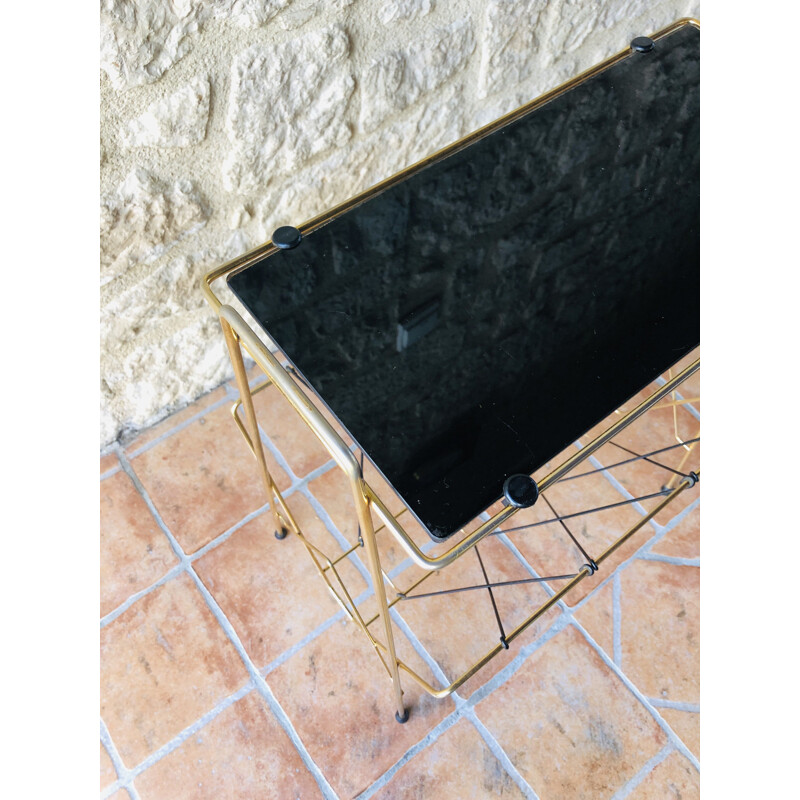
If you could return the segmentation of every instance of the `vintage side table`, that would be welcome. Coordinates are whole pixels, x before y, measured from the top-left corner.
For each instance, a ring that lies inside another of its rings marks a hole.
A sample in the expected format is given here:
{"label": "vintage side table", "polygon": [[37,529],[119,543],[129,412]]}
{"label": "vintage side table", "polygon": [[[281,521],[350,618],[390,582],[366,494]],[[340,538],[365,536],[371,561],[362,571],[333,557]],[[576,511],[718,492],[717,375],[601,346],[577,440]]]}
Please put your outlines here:
{"label": "vintage side table", "polygon": [[[561,516],[553,515],[574,547],[576,563],[566,574],[530,577],[548,587],[549,599],[506,632],[494,597],[502,583],[490,581],[476,546],[542,497],[557,483],[594,472],[586,460],[653,408],[690,406],[697,398],[678,395],[678,386],[699,370],[699,357],[673,376],[671,368],[699,346],[699,24],[683,20],[649,37],[638,37],[623,51],[562,86],[303,225],[278,228],[270,242],[206,275],[203,289],[221,321],[241,394],[233,414],[259,466],[279,537],[299,536],[338,603],[367,636],[392,682],[397,721],[406,721],[401,675],[438,698],[453,692],[578,584],[594,575],[616,550],[678,496],[696,486],[700,474],[685,467],[700,438],[673,429],[661,448],[643,454],[619,444],[620,464],[645,461],[664,470],[656,486],[624,503],[654,499],[655,505],[600,552],[592,553]],[[326,554],[307,540],[268,471],[243,360],[242,346],[268,376],[262,388],[275,387],[318,438],[348,478],[359,534],[346,551]],[[488,591],[500,634],[483,656],[445,688],[436,689],[396,655],[391,607],[419,596],[421,583],[475,549],[486,581],[463,589]],[[378,613],[365,620],[336,566],[360,547],[367,556]],[[398,587],[381,565],[377,535],[394,537],[423,575],[410,585]],[[395,515],[364,476],[365,457],[403,501],[403,510]],[[582,443],[537,482],[531,476],[582,437]],[[211,286],[223,277],[236,299],[223,306]],[[406,519],[419,524],[436,546],[424,545],[409,534]],[[613,423],[599,433],[596,426],[615,413]],[[656,380],[659,388],[643,398],[640,393]],[[682,452],[680,463],[662,461]]]}

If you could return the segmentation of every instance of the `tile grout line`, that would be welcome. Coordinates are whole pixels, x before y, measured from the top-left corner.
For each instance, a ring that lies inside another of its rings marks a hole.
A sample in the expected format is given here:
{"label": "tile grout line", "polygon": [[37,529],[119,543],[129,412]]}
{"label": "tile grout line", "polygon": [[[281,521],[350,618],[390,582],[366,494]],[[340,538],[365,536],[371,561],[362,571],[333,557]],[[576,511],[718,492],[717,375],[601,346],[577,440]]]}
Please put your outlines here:
{"label": "tile grout line", "polygon": [[[221,544],[247,523],[260,516],[269,508],[269,503],[245,516],[230,528],[208,543],[190,556],[186,555],[182,550],[176,540],[173,543],[171,532],[167,531],[166,526],[155,508],[154,504],[141,483],[132,466],[124,453],[117,452],[119,464],[114,471],[124,471],[132,481],[135,487],[146,503],[150,511],[154,516],[158,524],[167,535],[173,550],[180,561],[179,563],[152,585],[132,596],[116,609],[104,617],[101,621],[101,628],[106,626],[134,604],[137,600],[146,595],[173,578],[185,572],[189,572],[191,577],[197,582],[200,578],[195,574],[193,569],[189,569],[190,564]],[[303,646],[319,636],[339,619],[344,617],[344,613],[340,609],[330,618],[320,626],[305,637],[298,643],[285,651],[272,662],[263,670],[258,674],[270,672],[278,667],[296,653]],[[292,481],[292,485],[281,493],[287,498],[297,491],[302,491],[310,482],[324,474],[336,466],[334,460],[329,461],[311,471],[302,478],[298,478],[290,468],[286,469],[287,474]],[[161,749],[154,754],[141,765],[135,772],[129,771],[131,775],[138,774],[153,763],[181,744],[185,736],[179,740],[174,740],[172,747],[168,750]],[[223,710],[231,703],[224,701],[190,726],[192,734],[197,729],[198,729]],[[270,441],[268,448],[271,445],[270,449],[274,454],[279,453],[278,461],[280,465],[288,467],[288,463]],[[367,599],[371,594],[371,589],[360,594],[355,600],[357,605]],[[297,742],[295,742],[289,733],[289,738],[298,750],[300,750],[296,744],[300,741],[300,746],[305,749],[297,736]],[[272,710],[276,717],[280,716],[269,702],[269,698],[265,697]],[[125,788],[118,780],[114,785],[116,789]],[[197,419],[201,415],[195,415],[192,419],[186,420],[186,424]],[[315,504],[321,506],[309,491],[307,494],[313,499]],[[323,780],[332,794],[333,791],[323,776]],[[218,617],[217,621],[225,630],[225,626]],[[225,398],[214,406],[216,407],[221,405]],[[179,428],[176,426],[171,432],[177,432]],[[161,441],[167,437],[167,434],[157,440]],[[281,713],[285,715],[285,712],[278,706]],[[143,452],[145,448],[141,448],[138,452]],[[285,721],[291,724],[287,716]],[[231,637],[226,629],[226,636]],[[248,692],[254,687],[251,684]],[[208,605],[208,598],[204,596]],[[310,770],[313,775],[315,770]],[[335,793],[330,795],[335,798]],[[301,758],[304,753],[300,752]],[[259,691],[262,695],[264,691]],[[209,714],[214,714],[210,718]],[[175,550],[177,545],[178,551]],[[155,444],[155,441],[150,444]],[[202,594],[202,589],[199,588]],[[123,458],[125,462],[123,465]]]}
{"label": "tile grout line", "polygon": [[185,565],[180,563],[173,567],[159,579],[144,589],[131,595],[121,604],[100,619],[100,628],[101,630],[113,622],[139,600],[153,592],[153,591],[181,574],[185,571]]}
{"label": "tile grout line", "polygon": [[[623,485],[597,458],[595,455],[590,455],[587,460],[597,468],[602,470],[600,474],[626,499],[632,500],[634,497]],[[634,502],[630,504],[640,515],[645,516],[649,512],[638,502]],[[664,527],[653,518],[648,523],[657,533],[661,533]],[[583,445],[576,441],[579,448],[583,450]],[[668,524],[672,523],[674,518],[671,518]],[[695,500],[699,500],[699,495]]]}
{"label": "tile grout line", "polygon": [[[476,729],[488,748],[495,756],[517,786],[531,800],[538,800],[538,796],[516,769],[508,756],[494,737],[477,717],[473,709],[475,696],[465,700],[455,691],[451,694],[456,706],[454,713],[457,719],[463,717],[469,720]],[[424,646],[399,612],[393,608],[390,614],[418,654],[431,669],[434,675],[443,687],[449,684],[446,675],[434,658]],[[425,747],[412,748],[394,765],[375,781],[368,789],[369,794],[360,795],[358,800],[365,800],[390,780],[399,768]],[[523,648],[514,660],[505,669],[520,660],[515,669],[507,673],[507,680],[523,664],[529,653],[520,658]],[[540,645],[538,641],[530,644]],[[404,757],[410,753],[409,759]]]}
{"label": "tile grout line", "polygon": [[700,705],[681,701],[673,701],[660,698],[655,698],[647,697],[648,701],[656,708],[663,708],[677,710],[692,713],[700,713]]}
{"label": "tile grout line", "polygon": [[700,768],[698,760],[649,701],[633,682],[612,660],[577,620],[573,619],[571,623],[583,636],[600,657],[611,669],[653,718],[677,750],[687,757],[699,772]]}
{"label": "tile grout line", "polygon": [[[477,719],[468,702],[455,691],[451,695],[456,705],[456,711],[463,710],[463,714],[467,716],[476,728],[488,747],[523,793],[532,800],[538,800],[538,796],[518,772],[501,746]],[[441,667],[416,635],[397,609],[394,607],[389,611],[392,618],[411,644],[413,648],[428,666],[443,688],[450,683]],[[389,575],[402,572],[400,563]],[[405,559],[410,564],[412,559]]]}
{"label": "tile grout line", "polygon": [[436,741],[442,734],[455,725],[462,716],[460,711],[457,707],[421,739],[413,745],[388,769],[362,792],[356,796],[354,800],[368,800],[379,790],[389,783],[396,773],[417,754]]}
{"label": "tile grout line", "polygon": [[[573,608],[569,608],[562,599],[558,605],[571,624],[575,625],[606,662],[620,676],[624,676],[624,680],[639,701],[657,722],[671,737],[674,746],[690,759],[699,772],[699,763],[692,753],[656,710],[648,704],[648,700],[622,671],[617,657],[617,625],[614,626],[614,643],[615,653],[613,659],[601,648],[575,618],[573,614],[603,586],[612,580],[612,592],[618,582],[621,590],[621,571],[635,560],[642,549],[651,545],[662,538],[700,503],[698,498],[671,521],[670,525],[663,528],[659,533],[654,535],[628,559],[617,566],[610,576]],[[498,537],[515,552],[526,568],[536,577],[536,573],[504,533]],[[621,662],[621,645],[618,656]],[[696,710],[699,714],[699,705]]]}
{"label": "tile grout line", "polygon": [[100,482],[102,483],[107,479],[113,476],[121,471],[121,467],[118,464],[100,475]]}
{"label": "tile grout line", "polygon": [[668,757],[671,753],[675,752],[674,748],[669,744],[667,744],[653,756],[639,769],[635,775],[631,778],[618,790],[612,796],[609,800],[623,800],[629,796],[631,792],[639,786],[654,769]]}
{"label": "tile grout line", "polygon": [[[699,505],[700,498],[696,498],[693,502],[678,514],[656,534],[651,534],[630,557],[616,566],[614,570],[592,589],[590,593],[572,607],[573,611],[579,610],[591,600],[597,593],[611,582],[615,574],[619,573],[630,565],[633,561],[638,560],[648,553],[650,548],[659,542]],[[524,558],[517,549],[518,556],[524,563]],[[515,546],[509,541],[510,546],[516,550]],[[501,534],[499,538],[504,538],[507,534]]]}
{"label": "tile grout line", "polygon": [[[122,464],[122,460],[132,458],[185,427],[190,423],[200,418],[207,411],[215,410],[224,403],[226,399],[238,399],[238,393],[226,383],[223,385],[226,391],[225,397],[166,432],[151,442],[128,455],[124,451],[119,443],[115,442],[104,455],[109,455],[114,451],[118,457],[118,465],[111,470],[101,476],[101,480],[119,471],[125,471],[131,478],[131,470],[125,470]],[[270,441],[264,441],[274,456],[278,454],[279,463],[293,482],[291,486],[281,493],[287,498],[303,487],[335,467],[335,462],[331,460],[312,471],[302,478],[297,478],[278,448]],[[137,593],[129,597],[125,602],[101,619],[101,629],[111,622],[133,605],[137,601],[172,578],[176,577],[184,571],[182,566],[178,565],[154,583]],[[189,557],[192,562],[221,544],[242,526],[263,513],[269,508],[269,504],[260,507],[235,524]],[[326,526],[340,544],[347,541],[340,533],[320,502],[309,492],[302,492],[311,502],[317,513],[321,508],[327,518]],[[673,527],[678,517],[683,518],[689,510],[693,509],[700,498],[696,498],[691,505],[682,511],[665,526],[658,526],[660,530],[655,538],[651,538],[644,546],[649,546],[662,538],[663,534]],[[395,577],[411,564],[411,559],[407,559],[388,573],[390,578]],[[365,579],[364,570],[362,563],[355,554],[351,554],[350,559]],[[608,580],[607,578],[595,588],[586,598],[576,605],[576,609],[586,602],[595,591],[603,587]],[[520,553],[508,539],[505,544],[512,548],[519,559],[526,563]],[[269,439],[260,427],[261,439]],[[554,593],[547,584],[542,584],[551,595]],[[654,559],[665,560],[671,557],[659,557],[653,553]],[[488,515],[484,511],[479,517],[488,519]],[[250,382],[251,386],[257,383],[255,379]],[[603,466],[598,461],[595,466]],[[699,562],[691,566],[699,566]],[[638,557],[638,550],[634,557]],[[351,546],[347,543],[347,549]]]}
{"label": "tile grout line", "polygon": [[[538,572],[534,569],[509,537],[502,529],[497,529],[501,531],[497,535],[497,539],[509,550],[528,573],[535,578],[541,578]],[[553,597],[557,592],[551,587],[547,581],[540,581],[539,584],[544,590],[549,597]],[[555,605],[562,610],[566,607],[562,600]]]}
{"label": "tile grout line", "polygon": [[528,800],[540,800],[539,796],[518,771],[499,742],[478,717],[473,707],[467,706],[464,711],[464,715],[473,725],[489,749],[498,760],[507,773]]}
{"label": "tile grout line", "polygon": [[327,619],[316,628],[300,640],[288,648],[277,656],[265,666],[258,671],[264,678],[277,669],[290,659],[298,652],[316,639],[338,622],[346,620],[345,612],[339,609],[335,614]]}
{"label": "tile grout line", "polygon": [[254,681],[250,680],[242,687],[221,701],[159,748],[129,770],[125,769],[126,774],[123,781],[122,777],[113,787],[108,787],[103,792],[102,798],[108,797],[114,791],[121,788],[127,788],[130,783],[144,771],[178,748],[185,741],[203,728],[226,709],[255,689]]}
{"label": "tile grout line", "polygon": [[[227,402],[230,402],[231,397],[226,393],[223,397],[167,430],[155,438],[129,453],[125,453],[126,457],[132,459],[151,449],[177,433],[181,431],[199,419],[215,411]],[[209,394],[225,385],[222,384],[206,394]],[[119,443],[121,451],[125,452],[125,448]],[[140,436],[148,429],[139,433]],[[162,422],[170,418],[168,416]],[[161,423],[154,423],[157,425]]]}
{"label": "tile grout line", "polygon": [[[518,787],[531,800],[539,800],[537,795],[518,772],[500,745],[477,718],[465,700],[454,691],[451,696],[456,704],[456,709],[446,720],[453,716],[453,725],[464,715],[470,720],[489,748]],[[390,611],[391,617],[409,641],[414,649],[432,671],[442,687],[447,686],[449,681],[440,666],[423,645],[397,609],[393,607]],[[358,796],[359,800],[365,800],[389,782],[394,775],[403,765],[437,739],[447,729],[442,729],[435,738],[430,738],[430,734],[411,748],[393,765],[376,780],[365,792]],[[322,505],[308,489],[304,493],[312,503],[315,510],[331,533],[335,530],[349,549],[350,545],[335,525]],[[402,565],[412,563],[410,557],[387,574],[391,576],[403,572]],[[368,573],[365,578],[371,588],[371,577]],[[366,571],[366,567],[360,564],[362,575]],[[370,588],[367,595],[372,596],[374,591]],[[357,605],[362,601],[358,598]],[[319,512],[322,511],[326,519]]]}
{"label": "tile grout line", "polygon": [[[327,530],[340,546],[343,553],[352,546],[345,536],[341,533],[323,505],[313,494],[307,484],[301,491]],[[366,583],[371,594],[372,592],[372,582],[370,573],[368,569],[357,556],[355,550],[346,558],[356,569]]]}
{"label": "tile grout line", "polygon": [[613,659],[617,666],[622,667],[621,623],[621,573],[616,569],[613,574],[612,591],[612,625]]}
{"label": "tile grout line", "polygon": [[121,447],[120,443],[115,440],[105,446],[101,446],[100,450],[99,455],[101,459],[113,454],[116,454]]}
{"label": "tile grout line", "polygon": [[[118,756],[119,762],[118,775],[120,770],[134,777],[176,748],[192,735],[201,729],[226,708],[241,699],[255,689],[255,684],[252,680],[232,695],[222,700],[185,729],[130,771],[122,763]],[[297,643],[289,648],[264,668],[260,671],[264,676],[278,667],[291,657],[304,646],[312,641],[337,622],[345,619],[344,612],[340,610]],[[108,750],[108,746],[101,732],[101,740]],[[106,730],[107,741],[111,742],[110,735]],[[360,596],[356,601],[361,602]],[[120,784],[117,788],[123,788]]]}
{"label": "tile grout line", "polygon": [[[437,681],[439,681],[441,688],[448,686],[450,682],[446,675],[437,662],[424,646],[397,609],[394,606],[390,611],[390,615],[396,624],[401,630],[411,644],[413,648],[431,670]],[[455,691],[451,694],[457,707],[463,702],[462,698]]]}
{"label": "tile grout line", "polygon": [[465,702],[471,707],[475,707],[483,700],[508,681],[523,665],[530,655],[534,653],[567,627],[570,621],[568,614],[561,614],[540,637],[522,647],[514,658],[504,667],[482,686],[477,689]]}
{"label": "tile grout line", "polygon": [[[700,421],[700,412],[696,410],[692,404],[686,403],[683,407],[688,410],[690,414]],[[661,375],[654,380],[660,387],[664,385],[668,382]],[[675,393],[678,400],[683,400],[684,396],[676,389]]]}
{"label": "tile grout line", "polygon": [[173,549],[203,597],[211,612],[238,654],[256,687],[299,754],[302,761],[312,774],[324,796],[329,800],[337,800],[337,796],[318,766],[313,760],[300,739],[293,725],[245,650],[233,627],[198,576],[188,558],[154,506],[151,499],[128,462],[120,462],[129,469],[131,478],[153,514]]}
{"label": "tile grout line", "polygon": [[[509,776],[529,800],[539,800],[538,796],[519,773],[500,744],[477,717],[470,703],[455,691],[451,695],[455,704],[455,711],[449,716],[454,716],[453,725],[461,718],[467,719],[477,731],[490,751],[498,760]],[[424,646],[399,613],[393,608],[390,613],[398,626],[420,656],[430,668],[443,687],[449,684],[446,675],[433,657]],[[404,764],[435,741],[434,739],[418,749],[410,748],[399,761],[377,779],[369,788],[369,795],[358,796],[365,800],[389,781]]]}
{"label": "tile grout line", "polygon": [[[192,403],[183,408],[176,409],[173,413],[179,413],[195,403],[219,389],[223,389],[224,395],[219,400],[202,409],[135,450],[127,454],[128,458],[134,458],[169,438],[174,434],[179,432],[192,423],[222,406],[227,402],[235,401],[239,399],[238,389],[231,386],[231,378],[226,378],[218,386],[214,387]],[[119,441],[114,441],[105,453],[101,452],[101,457],[117,450],[125,451],[125,446]],[[144,434],[149,428],[145,428],[134,435],[131,444],[140,436]],[[255,378],[248,382],[251,389],[256,387],[260,381]],[[171,414],[154,424],[154,427],[168,420]]]}
{"label": "tile grout line", "polygon": [[[663,718],[649,703],[648,699],[622,671],[620,666],[600,647],[574,617],[574,612],[595,593],[599,586],[582,601],[573,608],[569,608],[562,600],[557,604],[562,610],[565,621],[563,628],[568,624],[576,626],[602,658],[625,683],[639,701],[668,735],[676,748],[688,758],[699,772],[699,763],[696,758]],[[535,576],[537,574],[508,539],[507,535],[503,533],[498,537],[517,554],[526,568]],[[621,570],[636,558],[636,553],[618,566],[604,583],[614,579],[621,575]],[[666,528],[651,538],[647,544],[663,537],[670,528]],[[699,497],[692,506],[685,508],[681,515],[675,515],[682,517],[690,513],[695,504],[699,502]],[[560,620],[556,620],[545,635],[549,634],[558,624]],[[699,706],[695,707],[699,714]],[[686,710],[695,710],[687,708]]]}
{"label": "tile grout line", "polygon": [[[277,669],[305,646],[316,639],[339,621],[349,622],[346,613],[337,606],[337,611],[320,625],[296,643],[285,650],[272,661],[260,670],[261,675],[265,676]],[[368,588],[354,599],[354,603],[358,606],[373,595]]]}
{"label": "tile grout line", "polygon": [[648,552],[639,556],[640,560],[666,563],[674,565],[683,566],[700,567],[700,558],[686,558],[662,555],[657,553]]}
{"label": "tile grout line", "polygon": [[[158,580],[141,590],[128,597],[124,602],[100,619],[100,628],[102,629],[131,607],[134,603],[165,583],[181,574],[185,571],[185,564],[179,563],[173,567]],[[269,509],[269,502],[249,513],[221,534],[190,555],[185,556],[192,563],[222,544],[243,526],[265,514]],[[319,477],[333,467],[335,463],[331,461],[317,468],[282,493],[285,498],[291,497],[296,491],[300,491],[304,484]],[[131,465],[128,471],[121,463],[120,470],[125,471],[129,478],[133,479],[131,474],[134,470]]]}
{"label": "tile grout line", "polygon": [[117,775],[117,780],[101,791],[110,794],[112,790],[115,791],[125,782],[129,779],[130,772],[124,764],[118,751],[111,737],[107,727],[101,716],[100,719],[100,740],[110,759]]}
{"label": "tile grout line", "polygon": [[121,468],[119,458],[119,453],[121,448],[118,442],[115,442],[107,448],[105,452],[101,451],[100,458],[105,458],[112,455],[116,455],[116,464],[104,472],[100,474],[100,481],[101,483],[108,478],[119,472]]}
{"label": "tile grout line", "polygon": [[[498,760],[509,776],[529,800],[539,800],[538,796],[519,773],[499,743],[478,718],[473,709],[473,698],[463,699],[455,690],[451,695],[456,706],[454,711],[425,737],[406,751],[400,759],[373,782],[364,793],[358,796],[357,800],[366,800],[390,781],[399,770],[415,756],[438,739],[441,734],[454,725],[462,718],[467,719],[477,731],[490,751]],[[437,679],[444,686],[449,684],[445,674],[434,658],[430,654],[399,613],[392,609],[390,613],[397,624],[417,652],[431,669]],[[450,720],[446,727],[441,726]]]}
{"label": "tile grout line", "polygon": [[105,472],[100,474],[100,483],[104,482],[107,479],[117,474],[121,471],[121,467],[119,464],[119,458],[118,463],[113,467]]}
{"label": "tile grout line", "polygon": [[[504,683],[519,669],[528,657],[551,639],[561,630],[566,627],[566,619],[562,625],[557,621],[538,639],[521,648],[517,656],[489,681],[474,692],[466,701],[455,693],[456,709],[418,742],[407,750],[396,762],[370,785],[362,794],[358,795],[357,800],[367,800],[388,783],[403,766],[462,718],[466,718],[472,722],[469,714],[479,702]],[[492,736],[488,742],[476,724],[476,728],[488,747],[506,769],[506,758],[513,771],[509,771],[510,777],[522,788],[517,780],[528,786],[516,770],[505,752]],[[530,797],[536,797],[532,788],[528,787],[531,793]],[[490,742],[496,742],[495,749]],[[482,725],[476,714],[475,719]],[[505,758],[499,758],[502,752]]]}
{"label": "tile grout line", "polygon": [[[180,562],[152,584],[127,598],[122,604],[100,619],[101,630],[130,608],[133,604],[170,580],[185,572],[186,565]],[[209,542],[193,554],[186,556],[187,560],[192,563],[230,538],[235,532],[248,523],[264,514],[269,508],[269,503],[251,512],[217,537]]]}
{"label": "tile grout line", "polygon": [[192,567],[188,565],[187,570],[217,621],[230,640],[255,684],[255,688],[266,702],[279,724],[295,748],[304,764],[316,781],[324,797],[328,800],[339,800],[330,784],[302,742],[294,726],[263,677],[253,663],[230,622]]}
{"label": "tile grout line", "polygon": [[[634,500],[634,495],[630,493],[618,479],[597,459],[595,455],[590,455],[587,460],[597,469],[602,470],[599,474],[603,476],[619,494],[627,500]],[[639,501],[629,503],[630,507],[637,511],[641,516],[646,516],[648,512]],[[648,524],[658,533],[661,527],[654,519],[650,519]]]}

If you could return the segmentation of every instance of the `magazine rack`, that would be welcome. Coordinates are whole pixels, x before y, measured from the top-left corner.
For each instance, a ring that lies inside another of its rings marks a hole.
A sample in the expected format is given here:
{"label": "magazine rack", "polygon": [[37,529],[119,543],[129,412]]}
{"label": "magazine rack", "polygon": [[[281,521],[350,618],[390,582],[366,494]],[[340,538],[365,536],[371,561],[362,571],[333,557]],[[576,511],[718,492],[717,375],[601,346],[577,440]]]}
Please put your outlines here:
{"label": "magazine rack", "polygon": [[[410,678],[435,697],[447,697],[604,564],[625,543],[699,480],[699,470],[687,470],[699,444],[698,398],[679,395],[679,387],[699,370],[699,358],[683,366],[699,341],[699,24],[683,20],[649,37],[638,37],[624,51],[556,89],[302,226],[278,228],[271,242],[206,274],[203,288],[221,323],[240,393],[233,416],[258,465],[279,539],[297,535],[339,605],[367,636],[391,680],[398,722],[407,721],[401,679]],[[558,482],[628,467],[635,462],[653,467],[656,483],[614,505],[634,504],[642,516],[598,552],[591,552],[567,521],[611,506],[553,515],[580,562],[566,573],[491,583],[477,544],[508,529],[515,515],[543,500]],[[270,387],[280,392],[347,476],[359,533],[342,552],[325,553],[305,536],[269,472],[252,395]],[[420,597],[470,590],[487,591],[500,634],[481,658],[443,688],[434,687],[396,654],[392,608]],[[663,443],[643,454],[617,442],[619,461],[575,471],[646,415],[667,408],[674,418]],[[508,631],[494,598],[498,588],[534,582],[544,585],[550,597]],[[367,618],[343,579],[341,564],[359,550],[366,555],[378,610]],[[426,593],[424,582],[474,549],[485,581],[478,584]],[[422,573],[402,587],[381,561],[377,537],[392,537]],[[364,475],[365,457],[404,503],[397,514]],[[267,380],[251,391],[241,349],[264,371]],[[223,305],[211,286],[224,277],[235,299]],[[678,425],[679,409],[698,422],[689,434]],[[426,544],[410,533],[409,519],[431,537]],[[534,481],[556,457],[561,463]]]}

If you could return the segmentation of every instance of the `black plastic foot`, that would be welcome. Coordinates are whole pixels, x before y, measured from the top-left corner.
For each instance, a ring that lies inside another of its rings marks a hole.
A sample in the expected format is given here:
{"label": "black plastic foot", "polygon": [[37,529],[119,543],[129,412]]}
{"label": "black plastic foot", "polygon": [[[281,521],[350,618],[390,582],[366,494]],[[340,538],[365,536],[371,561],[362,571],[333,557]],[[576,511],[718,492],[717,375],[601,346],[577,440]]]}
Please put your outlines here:
{"label": "black plastic foot", "polygon": [[653,51],[655,47],[653,40],[648,37],[642,36],[633,39],[631,43],[631,48],[634,52],[643,53],[648,53]]}
{"label": "black plastic foot", "polygon": [[276,539],[282,540],[286,538],[288,534],[288,529],[282,526],[280,530],[276,530],[274,534]]}
{"label": "black plastic foot", "polygon": [[538,486],[531,476],[521,474],[515,474],[508,477],[504,483],[503,488],[503,495],[510,505],[520,508],[527,508],[534,505],[539,495]]}
{"label": "black plastic foot", "polygon": [[291,226],[281,226],[272,235],[272,241],[279,249],[292,249],[298,246],[302,239],[300,232],[295,228]]}
{"label": "black plastic foot", "polygon": [[398,723],[403,724],[407,722],[409,718],[409,711],[410,710],[406,709],[403,717],[400,717],[398,712],[395,713],[395,718]]}

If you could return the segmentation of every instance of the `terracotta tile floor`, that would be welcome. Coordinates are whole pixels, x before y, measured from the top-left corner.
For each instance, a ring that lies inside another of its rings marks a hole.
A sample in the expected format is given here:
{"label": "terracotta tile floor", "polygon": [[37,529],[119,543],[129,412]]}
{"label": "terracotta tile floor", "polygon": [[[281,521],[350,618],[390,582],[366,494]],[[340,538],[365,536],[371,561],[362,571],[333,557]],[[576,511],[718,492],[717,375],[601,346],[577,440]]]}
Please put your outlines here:
{"label": "terracotta tile floor", "polygon": [[[237,391],[228,383],[126,444],[101,453],[101,798],[438,798],[690,798],[699,793],[699,486],[657,516],[610,559],[450,698],[436,701],[407,680],[408,724],[395,723],[391,687],[369,644],[326,591],[298,538],[276,541],[254,462],[229,415]],[[593,557],[658,500],[629,501],[661,487],[671,474],[647,461],[601,470],[631,455],[607,445],[581,469],[594,474],[558,485],[533,508],[514,517],[506,532],[480,545],[483,564],[493,582],[572,573],[586,561],[564,530],[565,526]],[[328,553],[339,553],[356,537],[340,475],[271,387],[255,400],[276,479],[309,540]],[[481,589],[398,603],[395,609],[398,655],[433,685],[444,685],[496,643],[499,635],[488,593]],[[559,580],[495,588],[498,609],[508,631],[559,588]],[[672,409],[657,409],[628,433],[623,445],[639,453],[665,446],[674,422]],[[374,608],[366,560],[358,549],[342,562],[340,572],[364,614]],[[434,590],[483,582],[474,551],[425,584]],[[403,586],[422,574],[384,532],[378,542],[393,582]],[[678,408],[679,432],[687,439],[699,431],[699,403]],[[677,447],[652,458],[677,469],[683,451]],[[591,515],[568,516],[600,505],[613,507]],[[684,469],[698,469],[700,452],[692,453]],[[686,391],[699,394],[699,378]]]}

